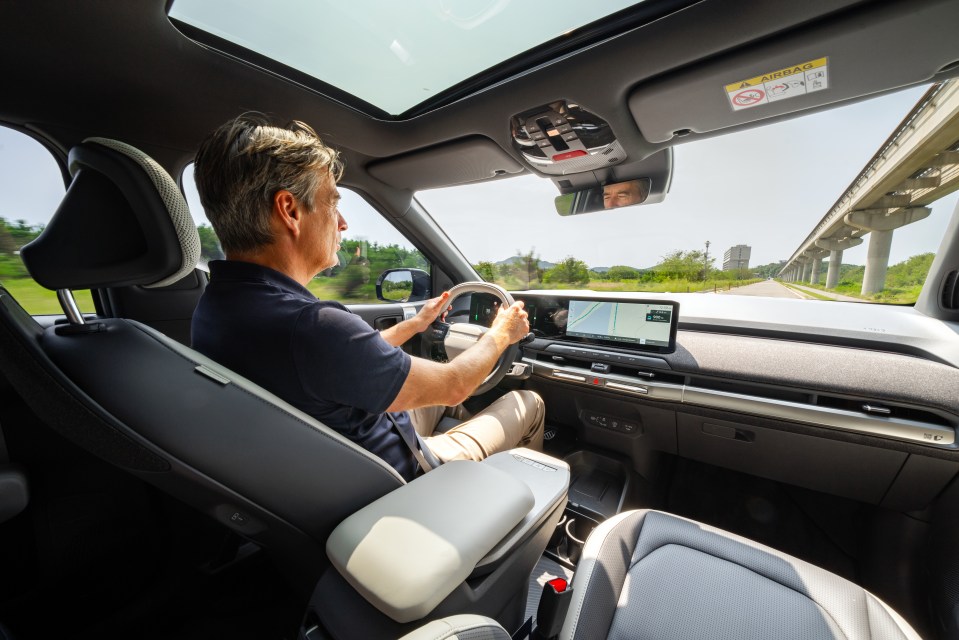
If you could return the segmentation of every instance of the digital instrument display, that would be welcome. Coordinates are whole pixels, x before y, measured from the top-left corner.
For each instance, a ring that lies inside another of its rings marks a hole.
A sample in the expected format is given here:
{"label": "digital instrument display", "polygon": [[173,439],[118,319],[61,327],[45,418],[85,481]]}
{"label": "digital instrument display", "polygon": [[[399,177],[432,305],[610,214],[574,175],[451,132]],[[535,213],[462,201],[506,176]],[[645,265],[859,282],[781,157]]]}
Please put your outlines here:
{"label": "digital instrument display", "polygon": [[[519,296],[524,302],[532,331],[537,337],[603,345],[653,353],[672,353],[675,349],[679,309],[679,303],[674,301],[633,299],[628,301],[598,298],[589,299]],[[470,298],[468,322],[489,327],[499,307],[499,301],[491,295],[474,293]],[[468,312],[466,308],[454,309],[452,316],[463,316]]]}
{"label": "digital instrument display", "polygon": [[565,326],[565,337],[665,353],[674,350],[676,327],[678,323],[678,303],[666,301],[645,301],[631,302],[571,299],[568,305],[568,314]]}

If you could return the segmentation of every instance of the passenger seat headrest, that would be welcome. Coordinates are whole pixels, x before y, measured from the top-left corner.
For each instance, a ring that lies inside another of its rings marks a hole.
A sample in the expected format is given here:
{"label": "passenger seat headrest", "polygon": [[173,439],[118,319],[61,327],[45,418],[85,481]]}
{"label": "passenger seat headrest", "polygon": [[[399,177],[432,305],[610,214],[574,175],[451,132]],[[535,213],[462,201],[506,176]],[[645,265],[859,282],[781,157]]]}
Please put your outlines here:
{"label": "passenger seat headrest", "polygon": [[61,204],[40,236],[22,248],[21,256],[32,277],[47,289],[80,289],[140,285],[148,287],[161,287],[177,281],[195,268],[200,254],[199,238],[187,205],[177,185],[166,171],[146,154],[124,143],[102,138],[89,138],[69,151],[68,166],[72,180]]}

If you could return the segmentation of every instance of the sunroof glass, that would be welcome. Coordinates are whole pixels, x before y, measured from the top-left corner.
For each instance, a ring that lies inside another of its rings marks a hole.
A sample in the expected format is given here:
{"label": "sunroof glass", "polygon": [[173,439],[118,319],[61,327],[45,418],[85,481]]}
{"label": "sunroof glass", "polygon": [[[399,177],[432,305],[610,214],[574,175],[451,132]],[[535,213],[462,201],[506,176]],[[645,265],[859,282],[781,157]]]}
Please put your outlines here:
{"label": "sunroof glass", "polygon": [[169,13],[171,17],[316,78],[389,113],[398,115],[490,67],[634,4],[635,0],[600,0],[535,3],[524,0],[387,0],[340,2],[316,0],[176,0]]}

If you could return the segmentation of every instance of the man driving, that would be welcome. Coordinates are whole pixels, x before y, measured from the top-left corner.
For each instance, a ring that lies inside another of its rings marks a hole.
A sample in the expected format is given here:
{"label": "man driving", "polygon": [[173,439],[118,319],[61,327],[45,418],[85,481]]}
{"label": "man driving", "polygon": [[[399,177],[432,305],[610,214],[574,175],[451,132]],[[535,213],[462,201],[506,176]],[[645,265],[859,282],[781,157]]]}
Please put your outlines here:
{"label": "man driving", "polygon": [[[220,241],[227,260],[210,262],[211,280],[198,305],[191,325],[194,348],[253,381],[382,458],[409,481],[420,466],[460,459],[480,460],[497,452],[520,446],[542,449],[545,410],[541,398],[531,391],[512,391],[472,417],[459,405],[482,383],[506,348],[528,334],[529,325],[522,301],[500,310],[488,330],[477,343],[448,364],[409,356],[399,346],[426,328],[448,308],[449,292],[427,301],[416,316],[378,332],[339,302],[319,300],[305,287],[316,274],[337,264],[342,232],[349,228],[338,207],[337,183],[344,169],[336,151],[325,145],[308,125],[298,122],[276,127],[262,114],[245,114],[219,127],[204,140],[197,155],[194,174],[203,207]],[[432,434],[444,414],[467,419],[445,433]]]}

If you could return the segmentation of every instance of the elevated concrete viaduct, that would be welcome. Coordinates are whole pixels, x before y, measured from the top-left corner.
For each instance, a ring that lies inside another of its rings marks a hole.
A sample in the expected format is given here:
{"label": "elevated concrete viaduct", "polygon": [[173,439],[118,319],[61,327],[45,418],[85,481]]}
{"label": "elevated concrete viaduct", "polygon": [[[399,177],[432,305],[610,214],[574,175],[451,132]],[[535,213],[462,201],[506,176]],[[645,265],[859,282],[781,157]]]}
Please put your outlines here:
{"label": "elevated concrete viaduct", "polygon": [[959,188],[959,80],[949,80],[932,86],[787,261],[778,276],[786,282],[802,281],[817,284],[820,278],[821,260],[828,255],[825,288],[836,288],[843,251],[863,243],[865,235],[869,237],[865,272],[861,293],[865,295],[876,293],[884,288],[894,229],[926,219],[930,213],[929,204]]}

